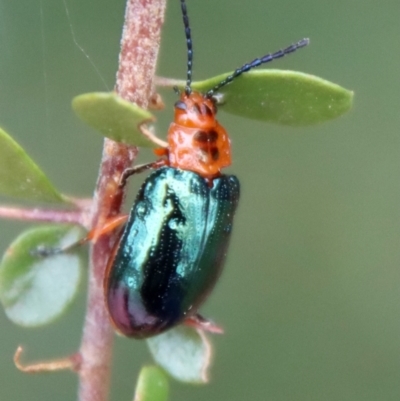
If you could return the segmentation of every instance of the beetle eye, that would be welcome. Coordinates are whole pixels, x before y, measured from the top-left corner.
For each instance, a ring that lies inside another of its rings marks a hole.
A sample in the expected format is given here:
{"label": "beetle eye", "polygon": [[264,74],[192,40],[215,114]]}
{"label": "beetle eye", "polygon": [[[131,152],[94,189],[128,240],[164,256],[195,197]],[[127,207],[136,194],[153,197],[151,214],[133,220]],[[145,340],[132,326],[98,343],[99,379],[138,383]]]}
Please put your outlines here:
{"label": "beetle eye", "polygon": [[187,109],[187,108],[186,104],[182,101],[177,101],[174,106],[176,107],[174,108],[184,111],[188,110]]}

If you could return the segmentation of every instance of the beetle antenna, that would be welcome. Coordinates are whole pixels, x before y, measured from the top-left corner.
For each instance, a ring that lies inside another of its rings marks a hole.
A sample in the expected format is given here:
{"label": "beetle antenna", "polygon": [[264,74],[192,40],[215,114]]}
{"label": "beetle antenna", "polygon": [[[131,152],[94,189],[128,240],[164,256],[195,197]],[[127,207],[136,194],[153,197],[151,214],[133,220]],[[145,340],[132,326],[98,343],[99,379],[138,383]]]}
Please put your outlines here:
{"label": "beetle antenna", "polygon": [[191,31],[189,23],[189,18],[187,13],[187,9],[186,5],[185,0],[181,0],[181,7],[184,26],[186,39],[187,49],[187,79],[185,89],[185,93],[189,96],[192,91],[191,86],[192,80],[192,76],[193,54],[193,49],[192,44]]}
{"label": "beetle antenna", "polygon": [[307,37],[298,42],[278,51],[274,53],[270,53],[266,55],[261,58],[255,58],[252,62],[244,64],[242,67],[238,68],[230,75],[211,89],[205,93],[205,97],[209,98],[213,97],[214,93],[224,86],[232,82],[236,78],[242,74],[252,69],[261,65],[272,61],[294,52],[299,49],[308,45],[310,41]]}

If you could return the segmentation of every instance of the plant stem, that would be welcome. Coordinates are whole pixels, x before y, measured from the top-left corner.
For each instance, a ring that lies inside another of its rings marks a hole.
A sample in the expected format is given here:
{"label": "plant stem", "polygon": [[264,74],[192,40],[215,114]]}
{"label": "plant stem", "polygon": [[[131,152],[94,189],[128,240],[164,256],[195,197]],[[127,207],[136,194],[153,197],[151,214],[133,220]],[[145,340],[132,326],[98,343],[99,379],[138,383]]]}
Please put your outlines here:
{"label": "plant stem", "polygon": [[[82,363],[79,373],[80,382],[79,387],[79,401],[106,401],[108,397],[110,380],[110,367],[113,338],[113,333],[104,304],[103,287],[104,273],[109,256],[116,238],[115,233],[98,240],[92,247],[91,256],[87,309],[80,351]],[[160,34],[164,16],[166,0],[128,0],[127,2],[117,77],[116,88],[117,93],[125,99],[136,103],[140,106],[146,108],[153,91],[153,82],[160,41]],[[94,199],[92,227],[101,226],[108,217],[117,215],[120,211],[124,196],[123,192],[118,189],[119,180],[123,171],[132,165],[137,154],[137,149],[116,143],[110,140],[105,140],[99,175]]]}
{"label": "plant stem", "polygon": [[77,224],[85,226],[85,217],[83,211],[74,211],[51,209],[42,209],[38,208],[24,209],[24,208],[1,206],[0,209],[0,217],[9,219],[31,221],[47,222],[56,223],[66,223]]}

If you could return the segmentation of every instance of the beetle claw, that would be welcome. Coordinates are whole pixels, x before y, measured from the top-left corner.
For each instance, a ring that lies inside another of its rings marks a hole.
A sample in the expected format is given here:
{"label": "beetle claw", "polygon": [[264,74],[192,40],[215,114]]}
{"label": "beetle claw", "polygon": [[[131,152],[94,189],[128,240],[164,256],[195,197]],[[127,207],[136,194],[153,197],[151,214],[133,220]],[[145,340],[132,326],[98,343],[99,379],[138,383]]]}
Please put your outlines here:
{"label": "beetle claw", "polygon": [[224,329],[220,326],[209,320],[205,318],[199,314],[196,314],[188,318],[184,321],[184,324],[190,327],[193,327],[200,330],[205,331],[216,334],[224,334]]}

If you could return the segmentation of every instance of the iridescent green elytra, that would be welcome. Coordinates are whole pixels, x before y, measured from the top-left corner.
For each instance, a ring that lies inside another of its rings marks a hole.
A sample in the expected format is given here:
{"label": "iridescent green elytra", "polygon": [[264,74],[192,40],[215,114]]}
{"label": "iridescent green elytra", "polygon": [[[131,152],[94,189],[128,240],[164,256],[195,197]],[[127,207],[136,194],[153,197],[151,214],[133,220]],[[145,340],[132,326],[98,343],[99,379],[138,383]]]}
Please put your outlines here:
{"label": "iridescent green elytra", "polygon": [[110,260],[105,282],[106,302],[113,322],[117,330],[125,335],[138,338],[145,338],[166,330],[195,314],[212,289],[221,272],[229,242],[234,214],[239,200],[239,183],[236,177],[224,175],[214,179],[210,187],[207,180],[195,173],[169,167],[163,167],[152,173],[144,183],[133,206],[126,226]]}

